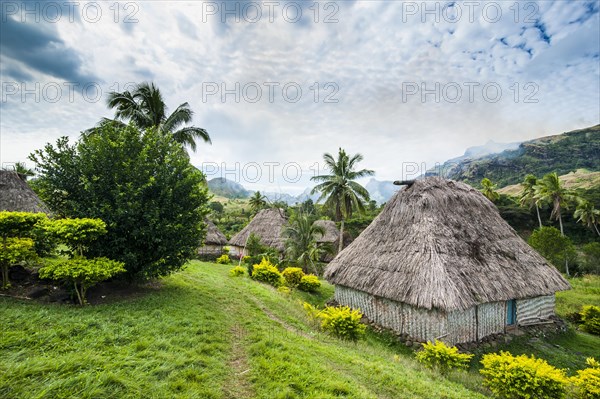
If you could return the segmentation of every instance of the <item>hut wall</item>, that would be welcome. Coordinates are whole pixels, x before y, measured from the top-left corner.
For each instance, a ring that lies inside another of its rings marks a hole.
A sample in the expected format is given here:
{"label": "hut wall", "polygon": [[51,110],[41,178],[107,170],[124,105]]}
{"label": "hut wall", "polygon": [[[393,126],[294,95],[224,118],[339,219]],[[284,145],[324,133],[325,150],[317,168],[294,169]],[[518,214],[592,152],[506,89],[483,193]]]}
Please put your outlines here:
{"label": "hut wall", "polygon": [[360,309],[365,316],[371,321],[384,327],[392,329],[397,332],[407,334],[415,339],[424,340],[433,340],[446,334],[448,326],[446,314],[433,310],[420,309],[416,307],[383,298],[377,297],[361,291],[338,285],[335,289],[335,299],[338,303],[355,308]]}
{"label": "hut wall", "polygon": [[245,248],[233,245],[231,245],[229,246],[230,250],[230,255],[238,257],[243,256],[244,249]]}
{"label": "hut wall", "polygon": [[554,295],[543,296],[532,298],[516,300],[517,324],[527,324],[542,320],[546,320],[554,315],[555,297]]}
{"label": "hut wall", "polygon": [[198,254],[201,255],[219,255],[222,253],[223,245],[206,244],[198,248]]}
{"label": "hut wall", "polygon": [[490,303],[481,304],[477,306],[477,339],[481,339],[489,335],[503,333],[505,328],[506,320],[506,306],[505,302],[492,302]]}
{"label": "hut wall", "polygon": [[441,340],[449,344],[453,344],[467,342],[474,342],[477,338],[476,331],[477,333],[476,312],[475,307],[473,307],[463,311],[453,311],[448,313],[448,328],[445,336],[443,336]]}

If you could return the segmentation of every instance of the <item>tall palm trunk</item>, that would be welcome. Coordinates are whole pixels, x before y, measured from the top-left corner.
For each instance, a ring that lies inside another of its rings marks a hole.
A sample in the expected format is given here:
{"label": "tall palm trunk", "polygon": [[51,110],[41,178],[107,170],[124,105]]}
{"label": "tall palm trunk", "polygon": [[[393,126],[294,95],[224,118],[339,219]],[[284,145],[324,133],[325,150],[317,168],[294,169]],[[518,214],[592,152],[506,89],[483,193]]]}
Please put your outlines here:
{"label": "tall palm trunk", "polygon": [[600,230],[598,228],[597,224],[594,223],[593,225],[595,229],[595,230],[600,237]]}
{"label": "tall palm trunk", "polygon": [[536,203],[535,207],[536,205],[537,219],[538,217],[539,227],[541,228],[543,227],[541,219],[539,206]]}
{"label": "tall palm trunk", "polygon": [[343,242],[344,228],[344,224],[345,222],[343,217],[342,216],[340,227],[340,236],[338,246],[338,253],[340,253],[342,251],[343,247]]}
{"label": "tall palm trunk", "polygon": [[[564,235],[564,233],[562,219],[560,208],[560,204],[559,203],[558,212],[558,217],[561,234],[563,237]],[[565,270],[567,277],[570,277],[569,268],[569,264],[568,259],[565,255]]]}

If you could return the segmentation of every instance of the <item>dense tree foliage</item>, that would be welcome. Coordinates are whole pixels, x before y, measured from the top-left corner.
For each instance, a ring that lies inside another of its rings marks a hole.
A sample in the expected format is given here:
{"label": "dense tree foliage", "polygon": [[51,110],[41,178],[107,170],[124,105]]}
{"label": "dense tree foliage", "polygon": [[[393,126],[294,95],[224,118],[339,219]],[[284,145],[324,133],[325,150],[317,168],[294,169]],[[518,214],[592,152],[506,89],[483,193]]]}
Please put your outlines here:
{"label": "dense tree foliage", "polygon": [[39,194],[53,210],[64,216],[79,218],[89,217],[102,219],[106,224],[108,233],[89,245],[88,252],[89,256],[102,256],[125,263],[128,277],[149,278],[168,274],[181,268],[185,262],[193,256],[204,233],[203,218],[207,212],[207,191],[202,173],[192,166],[182,146],[157,129],[151,128],[143,132],[132,126],[121,127],[109,124],[99,128],[98,134],[83,135],[77,143],[70,145],[67,138],[60,138],[55,146],[49,144],[31,155],[30,159],[36,163],[40,178],[36,185]]}

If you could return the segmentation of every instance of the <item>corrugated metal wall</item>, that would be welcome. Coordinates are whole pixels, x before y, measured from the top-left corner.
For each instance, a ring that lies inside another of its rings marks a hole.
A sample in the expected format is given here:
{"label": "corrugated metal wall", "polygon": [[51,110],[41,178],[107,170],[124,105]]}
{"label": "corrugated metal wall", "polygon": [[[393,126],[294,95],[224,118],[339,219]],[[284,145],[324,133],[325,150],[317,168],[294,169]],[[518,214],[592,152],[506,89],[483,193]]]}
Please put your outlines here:
{"label": "corrugated metal wall", "polygon": [[517,322],[519,324],[526,324],[538,321],[545,320],[554,315],[555,299],[555,295],[549,296],[542,296],[528,299],[516,300]]}

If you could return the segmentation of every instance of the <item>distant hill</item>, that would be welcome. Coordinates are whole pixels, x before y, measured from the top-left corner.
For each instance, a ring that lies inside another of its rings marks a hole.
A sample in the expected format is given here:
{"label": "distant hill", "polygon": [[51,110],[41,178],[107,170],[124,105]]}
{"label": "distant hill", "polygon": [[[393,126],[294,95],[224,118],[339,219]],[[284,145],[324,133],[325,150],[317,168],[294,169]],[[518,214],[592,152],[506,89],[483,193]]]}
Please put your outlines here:
{"label": "distant hill", "polygon": [[[578,169],[577,171],[559,176],[560,181],[562,182],[565,188],[575,190],[579,189],[588,190],[596,187],[600,187],[600,171],[592,172],[585,169]],[[499,193],[514,196],[518,196],[522,190],[521,184],[516,184],[512,185],[506,186],[497,190]]]}
{"label": "distant hill", "polygon": [[240,184],[230,180],[224,178],[218,177],[220,178],[214,178],[208,181],[208,186],[210,191],[215,195],[224,197],[232,199],[243,198],[247,198],[250,196],[251,192],[247,190]]}
{"label": "distant hill", "polygon": [[464,156],[447,161],[439,169],[427,171],[427,175],[436,175],[441,173],[445,178],[464,181],[477,186],[485,176],[501,187],[519,183],[529,172],[540,177],[547,173],[556,171],[560,176],[581,169],[586,169],[592,171],[600,171],[600,124],[596,126],[532,140],[519,144],[516,149],[509,149],[501,152],[481,156],[475,155],[478,151],[467,152]]}

